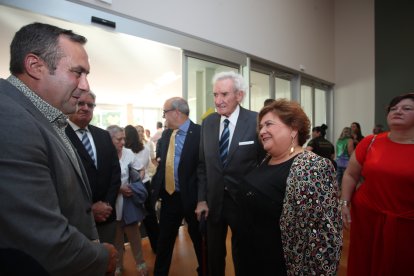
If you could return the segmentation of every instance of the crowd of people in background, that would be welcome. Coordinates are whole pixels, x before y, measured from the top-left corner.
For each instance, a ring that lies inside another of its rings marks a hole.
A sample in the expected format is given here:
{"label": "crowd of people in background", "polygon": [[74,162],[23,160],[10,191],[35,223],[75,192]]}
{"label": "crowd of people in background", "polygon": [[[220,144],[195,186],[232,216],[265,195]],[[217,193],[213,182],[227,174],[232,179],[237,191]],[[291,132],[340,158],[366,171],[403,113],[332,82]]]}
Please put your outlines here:
{"label": "crowd of people in background", "polygon": [[126,236],[129,242],[138,275],[145,276],[151,274],[143,256],[140,227],[144,226],[152,249],[156,256],[153,275],[164,276],[169,274],[176,237],[184,219],[198,264],[187,274],[225,276],[227,233],[231,229],[231,247],[235,275],[337,275],[342,243],[342,228],[351,229],[348,275],[405,275],[411,268],[414,222],[414,92],[392,98],[387,111],[388,132],[380,123],[365,138],[358,121],[345,126],[335,144],[326,139],[328,126],[324,124],[311,128],[311,122],[298,102],[284,99],[268,99],[258,114],[241,106],[247,86],[242,75],[231,71],[217,73],[212,80],[215,111],[205,117],[199,125],[189,119],[190,110],[187,101],[179,96],[167,99],[162,107],[165,124],[157,121],[157,129],[153,136],[142,125],[111,125],[104,130],[90,124],[95,106],[96,95],[91,91],[87,78],[90,69],[85,48],[86,38],[67,30],[41,23],[34,23],[23,27],[16,33],[11,45],[10,78],[0,80],[0,140],[0,216],[3,226],[0,230],[0,275],[123,275]]}

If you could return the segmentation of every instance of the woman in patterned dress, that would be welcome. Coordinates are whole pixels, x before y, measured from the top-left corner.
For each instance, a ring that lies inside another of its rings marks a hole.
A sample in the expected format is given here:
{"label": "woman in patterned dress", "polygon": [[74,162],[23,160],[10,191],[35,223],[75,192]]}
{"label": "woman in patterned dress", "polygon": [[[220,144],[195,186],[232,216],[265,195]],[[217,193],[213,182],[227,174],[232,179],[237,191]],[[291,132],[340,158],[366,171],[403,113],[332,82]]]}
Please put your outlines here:
{"label": "woman in patterned dress", "polygon": [[245,248],[241,256],[245,265],[246,275],[336,275],[342,243],[342,234],[340,214],[337,195],[338,193],[334,167],[330,161],[302,148],[309,136],[310,128],[310,121],[298,103],[281,99],[274,102],[261,110],[258,117],[258,130],[260,139],[268,155],[260,165],[246,176],[242,185],[242,213],[246,238]]}

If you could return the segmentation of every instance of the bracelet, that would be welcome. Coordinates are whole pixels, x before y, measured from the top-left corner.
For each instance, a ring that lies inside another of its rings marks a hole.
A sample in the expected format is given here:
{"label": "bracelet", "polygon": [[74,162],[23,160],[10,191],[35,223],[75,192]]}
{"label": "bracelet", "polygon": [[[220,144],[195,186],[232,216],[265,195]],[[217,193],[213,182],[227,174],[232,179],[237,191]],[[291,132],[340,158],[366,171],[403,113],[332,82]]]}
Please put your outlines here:
{"label": "bracelet", "polygon": [[339,202],[339,207],[341,207],[341,208],[345,206],[345,207],[349,207],[350,203],[350,202],[346,200],[340,199]]}

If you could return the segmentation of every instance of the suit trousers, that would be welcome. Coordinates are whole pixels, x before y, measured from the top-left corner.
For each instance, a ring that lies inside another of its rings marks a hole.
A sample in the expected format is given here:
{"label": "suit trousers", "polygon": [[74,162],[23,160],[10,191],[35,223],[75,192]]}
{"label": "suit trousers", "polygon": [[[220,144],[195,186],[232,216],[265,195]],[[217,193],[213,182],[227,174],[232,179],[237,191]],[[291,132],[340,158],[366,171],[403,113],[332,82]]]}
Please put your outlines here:
{"label": "suit trousers", "polygon": [[116,231],[116,222],[115,220],[113,221],[104,223],[100,223],[96,225],[99,237],[100,242],[103,243],[107,243],[114,244]]}
{"label": "suit trousers", "polygon": [[242,267],[243,264],[241,260],[239,250],[240,252],[242,241],[242,235],[241,228],[240,209],[235,199],[231,196],[229,192],[225,190],[224,194],[223,205],[221,217],[217,223],[207,218],[207,239],[208,261],[208,270],[210,276],[225,276],[226,246],[226,242],[228,227],[230,227],[232,234],[231,238],[233,262],[236,276],[242,276],[245,270]]}
{"label": "suit trousers", "polygon": [[[149,239],[151,247],[154,253],[156,252],[158,239],[159,235],[159,226],[156,214],[155,207],[156,206],[152,206],[151,202],[151,198],[152,197],[148,196],[145,202],[145,206],[147,213],[146,217],[144,218],[143,222],[144,228],[145,226],[146,233]],[[144,183],[149,196],[151,193],[151,181],[148,181]]]}
{"label": "suit trousers", "polygon": [[[160,216],[160,230],[155,262],[154,269],[154,276],[168,276],[170,266],[175,242],[180,225],[181,226],[183,218],[186,220],[188,232],[193,244],[199,266],[201,262],[201,235],[194,210],[186,212],[183,208],[180,192],[174,192],[171,196],[164,191],[162,191],[162,202]],[[200,266],[197,270],[200,276]]]}

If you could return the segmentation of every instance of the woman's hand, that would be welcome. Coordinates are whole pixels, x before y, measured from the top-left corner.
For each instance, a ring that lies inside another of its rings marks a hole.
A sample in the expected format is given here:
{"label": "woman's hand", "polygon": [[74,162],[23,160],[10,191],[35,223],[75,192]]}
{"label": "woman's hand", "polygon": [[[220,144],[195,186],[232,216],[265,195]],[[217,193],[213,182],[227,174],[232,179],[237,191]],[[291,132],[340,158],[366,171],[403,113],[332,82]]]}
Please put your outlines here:
{"label": "woman's hand", "polygon": [[351,216],[349,206],[344,205],[341,207],[341,211],[343,223],[344,228],[348,230],[350,229],[351,221]]}
{"label": "woman's hand", "polygon": [[122,195],[126,197],[129,197],[133,195],[133,191],[132,190],[129,186],[130,185],[121,185],[120,190],[119,190]]}

